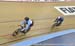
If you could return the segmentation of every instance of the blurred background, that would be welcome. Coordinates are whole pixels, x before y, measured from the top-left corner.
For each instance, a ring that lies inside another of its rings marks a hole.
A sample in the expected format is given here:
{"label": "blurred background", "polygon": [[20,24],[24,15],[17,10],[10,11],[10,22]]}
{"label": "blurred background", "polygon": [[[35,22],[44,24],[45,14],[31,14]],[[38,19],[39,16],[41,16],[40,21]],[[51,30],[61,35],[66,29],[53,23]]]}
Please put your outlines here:
{"label": "blurred background", "polygon": [[71,1],[75,1],[75,0],[0,0],[1,1],[21,1],[32,2],[64,2],[62,1],[66,2]]}

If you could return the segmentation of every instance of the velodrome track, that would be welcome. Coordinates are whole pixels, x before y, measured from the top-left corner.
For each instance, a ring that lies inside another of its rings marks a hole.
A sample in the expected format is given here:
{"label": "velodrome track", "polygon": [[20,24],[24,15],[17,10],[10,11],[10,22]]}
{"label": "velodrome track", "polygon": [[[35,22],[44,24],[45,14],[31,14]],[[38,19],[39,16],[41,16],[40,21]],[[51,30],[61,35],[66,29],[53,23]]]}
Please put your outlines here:
{"label": "velodrome track", "polygon": [[[63,15],[65,19],[64,23],[59,27],[57,28],[59,29],[54,29],[52,32],[50,28],[53,23],[53,22],[57,16],[62,15],[62,14],[55,9],[54,6],[74,6],[75,4],[74,2],[65,2],[51,3],[32,3],[18,2],[0,2],[0,46],[5,46],[3,45],[8,46],[10,44],[11,44],[22,41],[24,39],[27,39],[31,37],[33,37],[45,34],[53,32],[55,32],[67,29],[74,28],[75,28],[75,21],[72,20],[75,20],[75,16],[74,15],[70,16],[65,16]],[[14,38],[14,37],[11,36],[12,32],[18,28],[18,26],[25,16],[29,16],[30,18],[34,20],[34,25],[30,31],[31,32],[28,32],[25,36],[19,37]],[[21,39],[20,41],[16,39]],[[21,38],[24,38],[22,39]]]}

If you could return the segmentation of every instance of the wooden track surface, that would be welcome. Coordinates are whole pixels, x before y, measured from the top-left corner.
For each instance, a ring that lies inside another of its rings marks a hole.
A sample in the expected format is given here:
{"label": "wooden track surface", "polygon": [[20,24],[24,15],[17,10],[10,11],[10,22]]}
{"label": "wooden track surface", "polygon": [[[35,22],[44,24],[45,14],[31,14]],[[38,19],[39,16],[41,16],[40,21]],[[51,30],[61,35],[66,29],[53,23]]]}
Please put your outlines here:
{"label": "wooden track surface", "polygon": [[[9,46],[7,45],[9,44],[13,44],[9,41],[18,42],[22,41],[23,40],[20,38],[27,39],[30,37],[38,36],[44,34],[48,33],[55,32],[67,29],[74,28],[75,28],[75,21],[72,20],[75,20],[75,16],[74,15],[72,16],[64,16],[65,20],[63,24],[59,27],[57,28],[59,29],[56,29],[52,30],[54,31],[50,30],[50,28],[53,23],[53,22],[57,16],[62,15],[62,14],[55,9],[54,6],[74,6],[75,4],[74,2],[69,2],[66,4],[65,2],[57,3],[32,3],[18,2],[0,2],[0,46],[3,44],[3,46],[4,46],[3,42],[4,43],[9,43],[7,44],[5,44],[5,46]],[[11,37],[10,33],[11,35],[12,33],[12,32],[18,28],[18,26],[25,16],[29,16],[30,18],[34,20],[34,25],[30,31],[31,32],[28,32],[25,36],[19,37],[15,37],[17,38]],[[12,40],[18,40],[16,39],[21,39],[22,40],[15,41]]]}

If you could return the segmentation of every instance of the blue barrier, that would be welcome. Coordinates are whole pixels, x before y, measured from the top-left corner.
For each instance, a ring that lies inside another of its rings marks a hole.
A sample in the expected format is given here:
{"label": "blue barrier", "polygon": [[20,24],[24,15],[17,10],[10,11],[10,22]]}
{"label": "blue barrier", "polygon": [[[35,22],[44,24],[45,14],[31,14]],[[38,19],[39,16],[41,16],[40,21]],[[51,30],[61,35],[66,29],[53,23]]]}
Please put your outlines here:
{"label": "blue barrier", "polygon": [[39,42],[41,42],[45,40],[49,39],[60,36],[74,32],[75,32],[75,29],[67,29],[69,30],[64,30],[59,32],[48,34],[42,35],[37,37],[31,38],[28,39],[21,42],[16,43],[9,46],[29,46],[35,44]]}

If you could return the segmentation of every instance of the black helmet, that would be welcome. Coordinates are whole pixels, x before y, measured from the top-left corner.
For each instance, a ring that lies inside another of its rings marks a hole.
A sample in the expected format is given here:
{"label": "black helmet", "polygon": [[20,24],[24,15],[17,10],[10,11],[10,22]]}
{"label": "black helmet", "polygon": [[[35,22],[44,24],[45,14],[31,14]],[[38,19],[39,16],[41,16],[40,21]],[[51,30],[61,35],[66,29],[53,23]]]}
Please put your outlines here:
{"label": "black helmet", "polygon": [[24,20],[28,21],[29,19],[29,17],[25,17]]}

